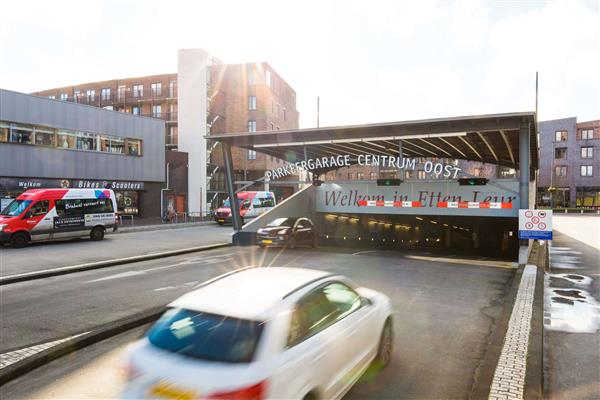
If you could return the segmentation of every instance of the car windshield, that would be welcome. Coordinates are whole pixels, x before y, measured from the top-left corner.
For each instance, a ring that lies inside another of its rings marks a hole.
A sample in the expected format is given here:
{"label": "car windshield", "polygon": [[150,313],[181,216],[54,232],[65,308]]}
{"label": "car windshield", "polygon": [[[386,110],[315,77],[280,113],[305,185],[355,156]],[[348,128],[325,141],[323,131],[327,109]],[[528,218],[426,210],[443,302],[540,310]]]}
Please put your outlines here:
{"label": "car windshield", "polygon": [[288,218],[279,218],[274,220],[267,225],[269,227],[288,226],[292,227],[297,220],[297,218],[290,217]]}
{"label": "car windshield", "polygon": [[[228,198],[224,201],[223,206],[224,207],[232,207],[230,206],[231,202],[230,204],[230,199]],[[240,204],[242,200],[238,198],[237,200],[238,206],[239,208],[239,204]]]}
{"label": "car windshield", "polygon": [[14,200],[5,207],[0,214],[0,215],[11,216],[18,216],[31,204],[32,200]]}
{"label": "car windshield", "polygon": [[199,359],[222,362],[235,363],[247,363],[251,361],[261,335],[263,323],[259,322],[183,309],[170,308],[161,318],[148,333],[148,339],[154,345],[163,349]]}

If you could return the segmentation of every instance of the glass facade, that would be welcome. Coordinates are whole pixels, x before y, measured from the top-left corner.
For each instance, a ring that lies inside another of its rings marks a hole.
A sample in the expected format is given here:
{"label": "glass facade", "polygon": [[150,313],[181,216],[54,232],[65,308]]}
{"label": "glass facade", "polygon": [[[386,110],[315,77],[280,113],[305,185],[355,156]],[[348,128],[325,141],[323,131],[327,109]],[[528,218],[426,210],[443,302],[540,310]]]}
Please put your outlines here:
{"label": "glass facade", "polygon": [[85,132],[21,124],[4,121],[0,121],[0,143],[9,143],[34,145],[51,147],[61,149],[65,149],[89,151],[95,151],[136,156],[142,156],[142,142],[140,139],[128,138]]}
{"label": "glass facade", "polygon": [[600,187],[576,187],[576,207],[587,207],[600,208]]}

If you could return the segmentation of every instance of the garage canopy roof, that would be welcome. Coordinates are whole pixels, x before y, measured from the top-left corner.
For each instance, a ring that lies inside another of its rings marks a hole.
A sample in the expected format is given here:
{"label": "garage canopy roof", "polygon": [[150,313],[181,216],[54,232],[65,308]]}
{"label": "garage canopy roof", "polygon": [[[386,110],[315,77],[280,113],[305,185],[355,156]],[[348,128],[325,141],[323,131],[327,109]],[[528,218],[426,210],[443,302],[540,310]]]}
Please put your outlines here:
{"label": "garage canopy roof", "polygon": [[399,156],[399,143],[402,143],[403,157],[434,157],[472,160],[518,168],[519,158],[519,131],[522,126],[529,131],[531,168],[537,168],[538,162],[536,124],[535,112],[512,113],[396,122],[346,126],[208,135],[207,139],[227,143],[234,146],[253,150],[291,162],[301,161],[307,158],[317,158],[349,154],[353,156],[364,154]]}

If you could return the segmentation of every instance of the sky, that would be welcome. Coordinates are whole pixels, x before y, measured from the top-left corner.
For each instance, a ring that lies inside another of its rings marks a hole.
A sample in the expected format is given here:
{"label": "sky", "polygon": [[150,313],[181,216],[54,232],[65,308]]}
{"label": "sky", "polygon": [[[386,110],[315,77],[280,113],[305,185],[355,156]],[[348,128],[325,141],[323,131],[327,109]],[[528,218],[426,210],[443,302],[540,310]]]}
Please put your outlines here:
{"label": "sky", "polygon": [[301,129],[316,126],[317,100],[320,96],[320,126],[329,126],[535,110],[535,72],[539,72],[538,120],[577,116],[579,121],[600,119],[600,18],[598,1],[423,1],[373,0],[221,1],[93,1],[22,1],[3,2],[0,32],[0,88],[28,92],[94,81],[177,72],[177,50],[183,48],[204,48],[225,63],[266,61],[296,90]]}

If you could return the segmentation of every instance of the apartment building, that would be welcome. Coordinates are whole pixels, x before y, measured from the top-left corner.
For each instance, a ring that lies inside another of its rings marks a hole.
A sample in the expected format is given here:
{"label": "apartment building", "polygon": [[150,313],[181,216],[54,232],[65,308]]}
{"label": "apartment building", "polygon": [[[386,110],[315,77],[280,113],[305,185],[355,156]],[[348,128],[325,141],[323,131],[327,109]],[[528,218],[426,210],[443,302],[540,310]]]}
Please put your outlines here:
{"label": "apartment building", "polygon": [[555,120],[543,121],[538,124],[540,151],[540,161],[538,183],[538,205],[557,208],[568,207],[577,207],[596,208],[600,207],[600,120],[584,122],[577,122],[577,116]]}
{"label": "apartment building", "polygon": [[[94,106],[135,115],[157,118],[165,121],[165,146],[168,151],[166,161],[173,165],[177,159],[178,169],[171,168],[169,173],[171,182],[183,181],[179,174],[185,174],[187,194],[169,192],[165,208],[170,205],[181,211],[204,214],[219,204],[225,197],[222,154],[219,147],[203,139],[209,133],[228,133],[298,128],[298,112],[296,108],[296,92],[267,62],[236,64],[226,64],[202,49],[184,49],[178,51],[178,71],[174,73],[95,82],[39,91],[32,94],[58,100]],[[233,149],[232,154],[238,188],[248,185],[248,190],[272,189],[278,198],[288,197],[299,185],[273,183],[270,187],[261,182],[252,186],[252,182],[263,177],[265,171],[285,161],[240,149]],[[186,157],[173,154],[174,151],[188,153],[186,166],[180,161]]]}

